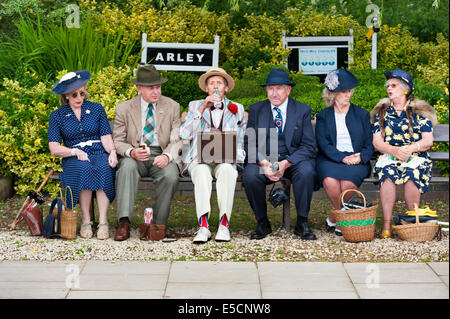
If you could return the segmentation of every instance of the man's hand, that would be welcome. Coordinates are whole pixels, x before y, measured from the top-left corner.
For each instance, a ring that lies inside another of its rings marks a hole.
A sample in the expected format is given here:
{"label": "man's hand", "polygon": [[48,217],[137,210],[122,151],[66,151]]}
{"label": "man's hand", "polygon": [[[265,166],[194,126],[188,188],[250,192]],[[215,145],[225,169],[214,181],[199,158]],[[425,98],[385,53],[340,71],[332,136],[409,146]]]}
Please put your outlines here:
{"label": "man's hand", "polygon": [[165,154],[161,154],[163,155],[156,156],[153,162],[153,165],[159,167],[157,168],[162,168],[166,167],[169,163],[169,157]]}
{"label": "man's hand", "polygon": [[279,179],[280,179],[284,176],[285,170],[292,164],[289,161],[285,160],[278,162],[279,170],[275,172],[275,176]]}
{"label": "man's hand", "polygon": [[260,160],[260,165],[263,169],[265,176],[270,180],[275,182],[279,180],[279,178],[276,174],[278,173],[278,171],[274,172],[272,171],[271,164],[269,161],[265,160],[261,161]]}
{"label": "man's hand", "polygon": [[135,159],[142,162],[149,160],[150,156],[150,152],[149,148],[141,149],[143,148],[135,148],[130,152],[130,156]]}

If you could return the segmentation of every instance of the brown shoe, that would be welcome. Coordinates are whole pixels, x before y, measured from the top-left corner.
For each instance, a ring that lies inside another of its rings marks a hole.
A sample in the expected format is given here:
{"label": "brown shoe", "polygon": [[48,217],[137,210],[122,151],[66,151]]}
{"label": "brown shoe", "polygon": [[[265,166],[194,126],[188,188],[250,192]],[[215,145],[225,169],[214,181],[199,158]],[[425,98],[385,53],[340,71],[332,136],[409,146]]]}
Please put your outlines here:
{"label": "brown shoe", "polygon": [[116,241],[123,241],[129,238],[130,236],[130,226],[128,222],[124,221],[121,221],[118,226],[116,232],[114,239]]}

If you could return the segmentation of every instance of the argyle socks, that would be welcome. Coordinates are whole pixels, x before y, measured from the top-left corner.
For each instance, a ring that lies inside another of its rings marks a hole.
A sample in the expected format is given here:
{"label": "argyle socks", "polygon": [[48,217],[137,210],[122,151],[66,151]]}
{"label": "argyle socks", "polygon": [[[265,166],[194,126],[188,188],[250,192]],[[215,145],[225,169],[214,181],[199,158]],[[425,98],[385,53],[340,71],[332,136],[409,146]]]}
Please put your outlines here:
{"label": "argyle socks", "polygon": [[219,225],[222,225],[228,228],[229,226],[229,222],[226,214],[224,214],[221,219],[219,223]]}
{"label": "argyle socks", "polygon": [[208,216],[207,212],[206,214],[202,215],[199,220],[199,225],[200,227],[204,227],[208,229],[209,229]]}

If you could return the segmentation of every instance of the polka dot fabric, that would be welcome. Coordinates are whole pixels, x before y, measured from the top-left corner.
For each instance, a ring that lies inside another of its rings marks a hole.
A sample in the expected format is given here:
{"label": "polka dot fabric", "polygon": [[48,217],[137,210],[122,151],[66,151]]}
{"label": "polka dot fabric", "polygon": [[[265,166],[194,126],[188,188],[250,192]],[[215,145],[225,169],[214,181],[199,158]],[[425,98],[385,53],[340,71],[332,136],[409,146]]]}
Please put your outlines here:
{"label": "polka dot fabric", "polygon": [[[69,105],[62,106],[51,113],[49,121],[48,142],[55,142],[62,143],[67,147],[80,149],[84,151],[88,154],[89,161],[79,161],[76,156],[67,157],[62,159],[63,172],[60,177],[63,187],[70,186],[73,193],[73,202],[75,206],[78,202],[80,190],[90,190],[94,191],[102,189],[111,203],[115,197],[115,169],[108,166],[108,159],[109,155],[105,150],[100,142],[84,147],[74,145],[91,140],[100,140],[101,136],[112,134],[105,110],[100,104],[88,101],[84,101],[81,107],[81,117],[79,121]],[[71,205],[70,197],[66,202]]]}
{"label": "polka dot fabric", "polygon": [[[385,118],[385,142],[394,146],[406,146],[418,141],[422,138],[421,133],[426,132],[432,132],[432,125],[430,120],[417,114],[412,114],[413,122],[413,136],[410,135],[408,125],[409,122],[405,111],[398,115],[392,105],[387,108]],[[373,170],[375,175],[379,178],[381,187],[381,183],[386,177],[396,184],[405,184],[409,179],[413,181],[421,193],[426,192],[432,175],[432,160],[427,152],[412,153],[412,155],[422,157],[426,159],[421,165],[414,169],[410,168],[399,168],[393,164],[382,167],[374,167]],[[374,118],[373,129],[374,134],[380,131],[379,122],[379,114]]]}

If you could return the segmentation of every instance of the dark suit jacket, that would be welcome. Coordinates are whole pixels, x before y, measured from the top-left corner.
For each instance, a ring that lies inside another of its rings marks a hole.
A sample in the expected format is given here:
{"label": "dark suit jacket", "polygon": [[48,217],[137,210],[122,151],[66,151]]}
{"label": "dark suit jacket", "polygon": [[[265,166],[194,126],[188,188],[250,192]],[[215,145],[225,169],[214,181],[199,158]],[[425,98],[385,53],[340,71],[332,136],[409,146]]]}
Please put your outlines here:
{"label": "dark suit jacket", "polygon": [[[311,122],[311,108],[307,105],[290,98],[288,99],[285,128],[284,127],[285,140],[289,154],[286,159],[293,164],[297,164],[301,161],[314,159],[316,145],[313,128]],[[246,161],[250,163],[268,159],[270,152],[270,128],[275,128],[270,102],[268,99],[254,104],[249,107],[247,130],[244,142],[244,147],[247,155]],[[261,129],[262,134],[258,134],[258,128]],[[262,152],[263,148],[266,147],[266,152]],[[277,134],[271,137],[277,139]]]}
{"label": "dark suit jacket", "polygon": [[[353,149],[355,153],[361,152],[361,159],[364,164],[369,164],[374,150],[372,142],[372,133],[369,112],[353,104],[351,104],[346,117],[346,124],[351,138]],[[315,133],[319,150],[319,158],[323,156],[335,162],[340,162],[347,154],[341,152],[336,149],[336,133],[335,113],[333,107],[329,107],[316,114],[316,122]]]}

